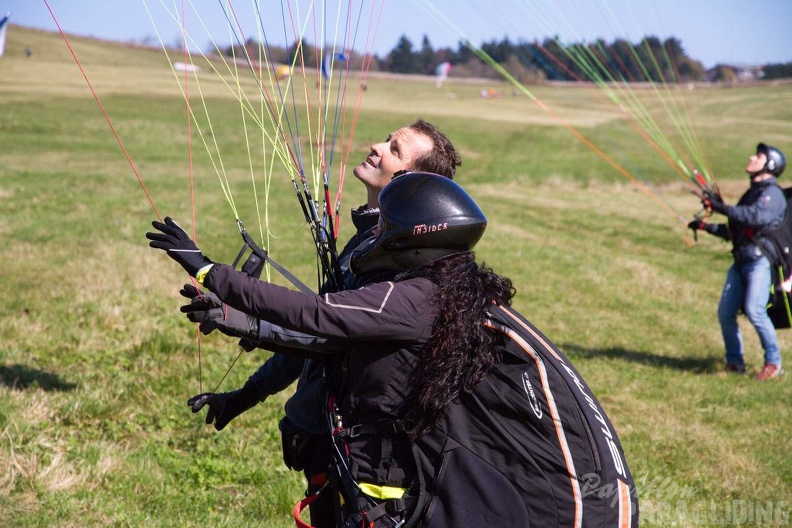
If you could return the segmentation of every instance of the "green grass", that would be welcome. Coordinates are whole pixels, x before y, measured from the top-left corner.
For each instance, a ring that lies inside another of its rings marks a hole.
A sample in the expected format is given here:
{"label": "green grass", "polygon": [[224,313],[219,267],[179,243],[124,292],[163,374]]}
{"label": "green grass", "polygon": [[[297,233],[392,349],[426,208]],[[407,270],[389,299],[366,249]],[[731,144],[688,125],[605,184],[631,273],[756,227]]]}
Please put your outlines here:
{"label": "green grass", "polygon": [[[218,433],[189,411],[184,401],[200,390],[212,390],[238,353],[234,343],[218,335],[197,340],[194,328],[178,312],[183,274],[162,255],[149,249],[143,236],[155,214],[59,37],[14,27],[0,67],[0,155],[0,292],[0,469],[0,526],[63,526],[291,526],[290,509],[302,494],[301,476],[283,468],[277,426],[287,394],[275,396]],[[714,524],[737,504],[773,506],[792,497],[791,386],[788,379],[764,383],[722,374],[722,346],[715,310],[725,270],[730,263],[729,246],[707,236],[693,244],[683,222],[575,138],[564,125],[572,126],[632,173],[650,183],[672,210],[688,219],[700,204],[650,147],[592,89],[532,87],[534,94],[563,116],[560,124],[523,96],[486,100],[476,96],[482,85],[451,82],[439,93],[431,81],[370,79],[348,163],[355,164],[368,153],[368,145],[419,116],[436,123],[448,133],[465,158],[457,180],[475,196],[491,221],[477,252],[481,260],[513,279],[519,291],[515,305],[574,360],[617,427],[641,495],[645,526]],[[161,53],[76,39],[73,43],[159,211],[191,226],[184,101]],[[727,89],[696,89],[686,95],[700,144],[729,201],[735,200],[746,186],[743,168],[755,143],[763,139],[792,153],[792,88],[787,84]],[[238,104],[225,86],[208,75],[204,82],[213,130],[238,210],[252,233],[259,228]],[[267,195],[271,254],[310,284],[315,284],[313,249],[288,178],[276,169]],[[214,260],[231,261],[240,245],[233,216],[198,134],[193,129],[199,244]],[[244,353],[220,389],[239,387],[267,356]],[[755,373],[761,365],[761,349],[750,326],[743,323],[749,367]],[[342,212],[363,201],[351,175],[345,186]],[[779,333],[785,357],[792,346],[792,332]],[[347,237],[351,226],[344,216],[341,238]],[[21,51],[30,44],[35,52],[29,59]],[[708,506],[706,515],[695,517],[700,504]]]}

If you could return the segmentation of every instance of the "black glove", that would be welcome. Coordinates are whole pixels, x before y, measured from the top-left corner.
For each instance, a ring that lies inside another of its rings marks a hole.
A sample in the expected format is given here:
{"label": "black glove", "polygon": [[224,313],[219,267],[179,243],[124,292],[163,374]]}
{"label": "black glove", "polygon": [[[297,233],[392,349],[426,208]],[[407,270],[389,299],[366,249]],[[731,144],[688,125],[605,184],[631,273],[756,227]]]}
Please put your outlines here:
{"label": "black glove", "polygon": [[181,295],[191,299],[191,303],[181,307],[180,311],[187,314],[187,318],[192,322],[199,323],[199,329],[206,336],[216,329],[229,336],[257,340],[259,332],[259,323],[258,319],[225,304],[213,293],[201,292],[191,284],[185,284],[180,292]]}
{"label": "black glove", "polygon": [[205,257],[183,229],[169,217],[165,217],[165,224],[154,220],[151,225],[160,232],[148,232],[145,237],[152,241],[148,244],[154,248],[165,250],[169,256],[181,265],[189,275],[195,277],[198,270],[214,262]]}
{"label": "black glove", "polygon": [[726,214],[726,210],[727,206],[723,201],[721,196],[715,193],[708,191],[704,193],[704,197],[702,201],[703,206],[717,213]]}
{"label": "black glove", "polygon": [[713,235],[717,235],[718,228],[718,224],[713,224],[707,223],[702,220],[698,218],[696,218],[688,223],[687,227],[693,230],[694,238],[696,238],[696,231],[701,230]]}
{"label": "black glove", "polygon": [[204,406],[208,405],[209,409],[207,413],[205,423],[210,424],[214,423],[215,430],[222,431],[229,422],[247,410],[255,406],[259,401],[253,384],[249,380],[242,388],[228,393],[204,393],[191,397],[186,404],[191,407],[193,413],[199,412]]}

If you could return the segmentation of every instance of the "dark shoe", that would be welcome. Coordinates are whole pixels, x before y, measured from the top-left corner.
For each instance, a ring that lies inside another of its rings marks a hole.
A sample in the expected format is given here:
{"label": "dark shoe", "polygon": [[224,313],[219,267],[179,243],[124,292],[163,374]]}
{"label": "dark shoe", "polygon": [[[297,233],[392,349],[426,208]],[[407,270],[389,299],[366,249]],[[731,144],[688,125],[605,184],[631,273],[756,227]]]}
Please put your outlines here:
{"label": "dark shoe", "polygon": [[784,372],[780,365],[771,364],[767,363],[769,364],[765,364],[761,372],[756,375],[755,379],[760,381],[775,378],[781,376]]}
{"label": "dark shoe", "polygon": [[738,374],[745,374],[746,369],[744,364],[727,363],[725,368],[726,372]]}

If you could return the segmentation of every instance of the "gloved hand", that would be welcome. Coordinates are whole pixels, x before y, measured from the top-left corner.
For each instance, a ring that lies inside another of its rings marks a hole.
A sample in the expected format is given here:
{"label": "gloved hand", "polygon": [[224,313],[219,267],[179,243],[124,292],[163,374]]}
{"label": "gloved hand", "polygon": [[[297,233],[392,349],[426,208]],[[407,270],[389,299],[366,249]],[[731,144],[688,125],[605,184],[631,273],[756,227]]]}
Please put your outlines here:
{"label": "gloved hand", "polygon": [[687,227],[694,230],[694,232],[697,230],[702,230],[707,232],[711,234],[716,234],[718,228],[717,224],[707,223],[701,219],[697,218],[688,223]]}
{"label": "gloved hand", "polygon": [[187,405],[191,407],[193,413],[198,413],[205,405],[209,406],[205,421],[206,425],[214,423],[215,430],[222,431],[229,422],[247,410],[255,406],[259,402],[253,383],[249,381],[241,388],[227,393],[204,393],[188,398]]}
{"label": "gloved hand", "polygon": [[165,224],[154,220],[151,225],[160,232],[147,232],[145,237],[151,240],[150,247],[165,250],[169,256],[181,265],[189,275],[194,277],[201,268],[214,263],[205,257],[183,229],[170,217],[165,217]]}
{"label": "gloved hand", "polygon": [[711,192],[705,192],[704,197],[702,201],[703,206],[713,211],[718,213],[725,214],[727,206],[723,201],[721,195]]}
{"label": "gloved hand", "polygon": [[201,292],[191,284],[185,284],[180,292],[182,296],[191,299],[191,303],[181,307],[180,311],[187,314],[187,318],[192,322],[199,323],[199,329],[206,336],[216,329],[229,336],[249,339],[254,341],[258,339],[259,329],[259,323],[258,319],[225,304],[214,294],[209,292]]}

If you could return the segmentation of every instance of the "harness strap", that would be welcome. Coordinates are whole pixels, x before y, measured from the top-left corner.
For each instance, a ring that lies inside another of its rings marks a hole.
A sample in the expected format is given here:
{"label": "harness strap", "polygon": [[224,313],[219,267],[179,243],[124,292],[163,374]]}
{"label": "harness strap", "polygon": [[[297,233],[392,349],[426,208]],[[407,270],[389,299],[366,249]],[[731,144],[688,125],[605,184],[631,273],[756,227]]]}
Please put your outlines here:
{"label": "harness strap", "polygon": [[389,420],[377,422],[370,424],[357,424],[346,428],[340,432],[345,438],[355,438],[359,436],[376,436],[384,434],[388,434],[392,435],[401,433],[405,431],[404,420]]}
{"label": "harness strap", "polygon": [[293,515],[295,522],[297,528],[313,528],[313,526],[303,521],[300,517],[301,512],[306,508],[312,503],[317,500],[319,494],[313,494],[313,495],[306,497],[298,502],[295,506],[293,510]]}
{"label": "harness strap", "polygon": [[[405,476],[403,469],[391,467],[394,456],[394,437],[405,432],[405,425],[403,420],[385,420],[368,424],[359,424],[348,427],[339,432],[342,436],[338,437],[348,442],[357,438],[369,436],[379,438],[380,448],[379,466],[372,469],[377,478],[384,482],[390,482],[403,481]],[[354,462],[351,467],[352,472],[356,474],[356,467]],[[377,496],[370,493],[366,494],[373,496]]]}
{"label": "harness strap", "polygon": [[[398,528],[404,525],[406,521],[405,517],[406,513],[416,500],[411,497],[406,497],[399,499],[393,499],[387,500],[370,509],[351,515],[345,523],[344,528]],[[395,520],[394,517],[399,517],[399,520]]]}
{"label": "harness strap", "polygon": [[408,489],[404,488],[384,485],[378,485],[367,483],[360,483],[359,486],[362,492],[369,496],[382,500],[397,499],[402,499]]}
{"label": "harness strap", "polygon": [[[363,436],[377,435],[389,441],[383,443],[383,448],[388,446],[393,435],[404,431],[404,423],[400,420],[382,421],[371,424],[359,424],[349,427],[341,427],[341,420],[335,415],[336,427],[332,434],[333,441],[336,475],[341,481],[344,499],[346,499],[349,514],[343,528],[394,528],[402,525],[405,521],[394,519],[395,515],[402,518],[412,499],[406,497],[406,489],[393,486],[359,483],[355,477],[354,461],[350,460],[348,454],[348,440]],[[332,422],[335,411],[332,400],[328,406]],[[392,458],[392,447],[389,453],[382,452],[382,458]]]}
{"label": "harness strap", "polygon": [[293,515],[297,528],[314,528],[313,526],[303,521],[300,517],[302,511],[316,501],[323,492],[327,489],[329,489],[330,481],[325,479],[325,473],[314,477],[311,482],[313,485],[314,479],[321,476],[321,487],[317,490],[298,502],[293,509]]}
{"label": "harness strap", "polygon": [[[232,266],[235,267],[248,248],[258,259],[251,260],[250,257],[246,263],[250,270],[243,270],[258,278],[264,261],[268,262],[273,267],[302,292],[308,294],[314,294],[314,292],[294,275],[271,258],[266,250],[257,245],[249,235],[241,221],[237,218],[237,223],[244,243]],[[261,262],[256,262],[259,258]]]}

